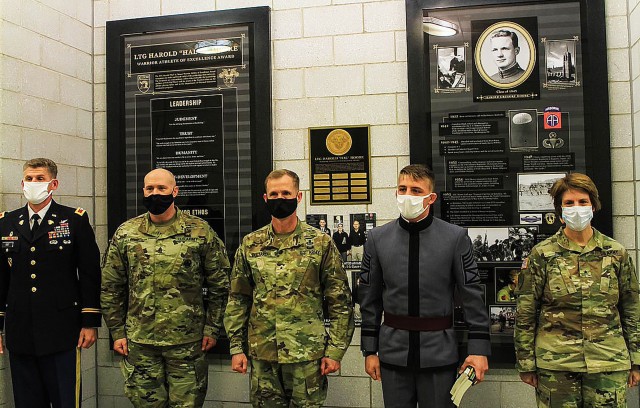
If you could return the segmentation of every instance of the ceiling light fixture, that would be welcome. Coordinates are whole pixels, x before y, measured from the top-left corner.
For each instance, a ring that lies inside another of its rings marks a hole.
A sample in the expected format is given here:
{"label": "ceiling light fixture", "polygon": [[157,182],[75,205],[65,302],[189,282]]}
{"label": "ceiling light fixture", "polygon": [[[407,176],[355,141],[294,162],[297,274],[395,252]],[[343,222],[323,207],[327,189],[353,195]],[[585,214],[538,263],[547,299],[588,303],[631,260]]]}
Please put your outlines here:
{"label": "ceiling light fixture", "polygon": [[434,17],[423,17],[423,31],[431,35],[438,36],[452,36],[457,34],[460,30],[457,24]]}
{"label": "ceiling light fixture", "polygon": [[198,41],[195,47],[196,53],[201,54],[217,54],[231,51],[232,47],[232,40],[204,40],[202,41]]}

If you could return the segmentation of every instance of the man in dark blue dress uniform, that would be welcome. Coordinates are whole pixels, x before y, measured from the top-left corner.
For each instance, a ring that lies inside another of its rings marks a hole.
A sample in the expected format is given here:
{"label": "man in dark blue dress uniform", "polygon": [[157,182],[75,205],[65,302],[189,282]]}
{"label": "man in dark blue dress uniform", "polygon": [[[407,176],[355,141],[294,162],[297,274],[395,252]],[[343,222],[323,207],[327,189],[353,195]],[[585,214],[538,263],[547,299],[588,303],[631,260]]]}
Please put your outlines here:
{"label": "man in dark blue dress uniform", "polygon": [[[62,206],[52,199],[52,194],[58,187],[56,163],[48,159],[38,158],[27,161],[23,168],[22,190],[29,204],[12,212],[0,212],[0,331],[6,328],[6,348],[11,352],[9,357],[16,408],[65,408],[80,406],[80,349],[92,347],[97,337],[97,328],[101,323],[99,299],[100,285],[99,250],[85,209]],[[0,354],[4,351],[0,334]]]}

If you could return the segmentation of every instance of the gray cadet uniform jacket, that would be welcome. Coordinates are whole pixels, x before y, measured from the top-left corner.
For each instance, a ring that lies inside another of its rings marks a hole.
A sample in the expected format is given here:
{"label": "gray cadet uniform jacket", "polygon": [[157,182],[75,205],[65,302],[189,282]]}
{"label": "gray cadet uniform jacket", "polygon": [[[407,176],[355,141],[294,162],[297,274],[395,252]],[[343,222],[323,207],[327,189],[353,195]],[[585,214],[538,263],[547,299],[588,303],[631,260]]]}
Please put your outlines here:
{"label": "gray cadet uniform jacket", "polygon": [[[473,258],[471,241],[465,229],[430,216],[417,223],[410,223],[401,218],[370,231],[365,245],[360,282],[358,290],[362,316],[362,336],[361,347],[364,353],[377,353],[382,363],[395,366],[419,368],[447,366],[458,363],[457,340],[451,324],[453,311],[454,288],[458,289],[463,302],[465,320],[469,326],[468,355],[490,355],[490,343],[489,334],[490,322],[483,300],[477,266]],[[391,327],[382,321],[384,311],[388,318],[391,314],[401,317],[434,318],[447,328],[433,331],[406,330]]]}

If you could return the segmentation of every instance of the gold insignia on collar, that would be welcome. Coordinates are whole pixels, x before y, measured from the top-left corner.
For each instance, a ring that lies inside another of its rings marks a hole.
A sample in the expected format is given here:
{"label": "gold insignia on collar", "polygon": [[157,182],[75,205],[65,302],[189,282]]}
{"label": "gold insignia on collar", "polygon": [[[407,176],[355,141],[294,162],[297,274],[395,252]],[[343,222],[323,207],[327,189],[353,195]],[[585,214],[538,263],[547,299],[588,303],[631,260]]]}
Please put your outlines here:
{"label": "gold insignia on collar", "polygon": [[48,220],[48,225],[53,225],[54,223],[54,221],[52,220]]}
{"label": "gold insignia on collar", "polygon": [[23,225],[24,224],[24,220],[20,220],[19,223],[19,225]]}

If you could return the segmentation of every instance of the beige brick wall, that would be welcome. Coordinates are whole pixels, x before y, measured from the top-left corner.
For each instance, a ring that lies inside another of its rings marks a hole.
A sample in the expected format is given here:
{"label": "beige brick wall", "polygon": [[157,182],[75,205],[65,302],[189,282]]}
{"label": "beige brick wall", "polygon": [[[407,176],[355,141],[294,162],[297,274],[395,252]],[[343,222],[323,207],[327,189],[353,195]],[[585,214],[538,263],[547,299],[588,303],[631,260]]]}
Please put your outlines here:
{"label": "beige brick wall", "polygon": [[[624,144],[627,149],[632,150],[632,159],[633,167],[629,168],[629,172],[633,174],[633,178],[630,184],[634,187],[626,186],[626,191],[621,191],[618,197],[626,195],[625,215],[632,215],[635,221],[635,232],[636,250],[640,241],[640,231],[638,227],[638,223],[637,216],[640,212],[640,166],[637,161],[640,160],[640,2],[637,0],[629,0],[627,9],[629,32],[630,62],[629,77],[631,84],[631,104],[630,113],[621,126],[621,132],[624,136]],[[636,268],[640,263],[640,257],[637,257]]]}
{"label": "beige brick wall", "polygon": [[[93,49],[93,3],[86,0],[54,0],[48,1],[26,0],[1,0],[0,5],[0,211],[11,210],[25,204],[20,187],[23,161],[35,157],[49,157],[58,163],[60,187],[55,194],[56,201],[66,205],[81,206],[88,210],[91,217],[95,217],[94,193],[92,57]],[[97,401],[95,349],[83,352],[83,406],[95,408]],[[0,407],[13,406],[8,371],[8,356],[0,356]]]}
{"label": "beige brick wall", "polygon": [[[274,141],[274,168],[288,167],[299,173],[304,196],[300,216],[310,213],[344,214],[360,212],[376,212],[381,222],[397,217],[393,196],[396,172],[409,162],[405,19],[404,0],[124,0],[0,0],[0,211],[24,205],[19,186],[22,161],[33,156],[49,156],[60,164],[61,188],[57,197],[64,204],[85,206],[92,215],[101,249],[106,248],[106,152],[105,21],[110,20],[267,5],[271,7]],[[637,0],[606,0],[612,142],[612,165],[615,238],[634,251],[640,236],[636,220],[640,198],[638,175],[640,140],[640,7]],[[309,206],[307,127],[326,126],[370,123],[373,182],[373,204],[342,206]],[[117,360],[109,350],[106,330],[101,330],[98,346],[84,356],[86,406],[95,406],[96,378],[99,407],[130,407],[122,392],[122,381]],[[371,382],[363,373],[357,338],[345,357],[340,375],[331,376],[327,406],[381,406],[380,384]],[[488,382],[474,388],[463,404],[470,407],[531,406],[533,390],[521,384],[512,370],[494,370]],[[229,371],[227,360],[213,357],[210,366],[210,387],[206,406],[248,405],[248,378]],[[11,407],[6,357],[0,357],[0,408]],[[630,406],[638,406],[636,393]]]}

